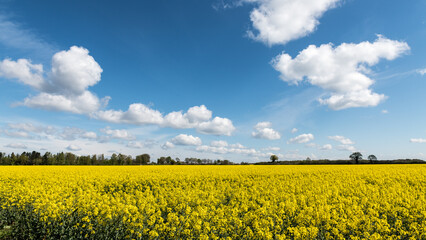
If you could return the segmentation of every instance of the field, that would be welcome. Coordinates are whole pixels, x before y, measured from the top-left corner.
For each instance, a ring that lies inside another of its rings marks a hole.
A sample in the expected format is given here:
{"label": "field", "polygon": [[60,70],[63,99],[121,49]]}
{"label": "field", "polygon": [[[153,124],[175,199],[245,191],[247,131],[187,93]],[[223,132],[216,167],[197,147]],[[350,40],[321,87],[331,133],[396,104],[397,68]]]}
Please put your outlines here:
{"label": "field", "polygon": [[0,166],[0,239],[156,239],[350,239],[426,239],[426,165],[346,165],[342,166],[125,166]]}

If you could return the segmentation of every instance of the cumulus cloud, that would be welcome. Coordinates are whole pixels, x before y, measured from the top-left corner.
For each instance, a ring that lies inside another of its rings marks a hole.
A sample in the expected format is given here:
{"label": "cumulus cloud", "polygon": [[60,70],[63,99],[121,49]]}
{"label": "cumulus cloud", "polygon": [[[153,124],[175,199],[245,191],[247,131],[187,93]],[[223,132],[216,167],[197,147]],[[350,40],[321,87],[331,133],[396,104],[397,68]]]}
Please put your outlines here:
{"label": "cumulus cloud", "polygon": [[219,135],[223,135],[230,136],[235,129],[230,119],[218,117],[215,117],[213,120],[200,123],[196,128],[197,131],[204,134]]}
{"label": "cumulus cloud", "polygon": [[385,114],[389,113],[388,110],[382,110],[381,113]]}
{"label": "cumulus cloud", "polygon": [[130,134],[127,130],[123,129],[111,129],[110,127],[106,127],[106,128],[99,130],[102,132],[106,134],[110,137],[114,139],[130,140],[134,140],[135,138],[134,136]]}
{"label": "cumulus cloud", "polygon": [[19,149],[27,149],[27,146],[25,144],[19,143],[12,143],[5,145],[5,147]]}
{"label": "cumulus cloud", "polygon": [[358,44],[350,43],[344,43],[336,47],[331,44],[324,44],[319,47],[312,45],[303,50],[294,58],[287,54],[283,53],[275,58],[273,62],[274,68],[281,73],[281,79],[291,84],[297,84],[305,80],[313,85],[318,86],[326,90],[330,93],[330,97],[325,99],[319,99],[320,103],[328,105],[332,110],[339,110],[354,107],[362,107],[375,106],[387,98],[385,95],[372,92],[370,88],[374,81],[366,75],[372,71],[368,68],[377,64],[381,59],[392,60],[408,52],[410,48],[407,43],[388,39],[378,34],[378,38],[373,43],[366,41]]}
{"label": "cumulus cloud", "polygon": [[216,117],[212,119],[212,112],[205,105],[195,106],[188,109],[187,112],[177,111],[171,112],[165,116],[159,111],[151,108],[141,103],[131,103],[126,111],[120,110],[102,110],[107,106],[110,99],[109,95],[100,100],[93,92],[89,91],[89,87],[96,85],[101,79],[102,68],[89,53],[88,50],[82,47],[72,46],[69,50],[57,52],[52,58],[52,65],[51,69],[48,73],[44,73],[42,64],[33,64],[30,60],[24,59],[20,59],[16,61],[6,59],[0,62],[0,77],[15,79],[19,82],[29,86],[40,92],[34,96],[28,96],[22,101],[15,104],[35,108],[56,111],[63,111],[88,115],[92,118],[114,123],[122,123],[140,125],[151,124],[163,127],[180,128],[194,128],[199,132],[204,134],[223,135],[230,135],[235,129],[231,120],[226,118]]}
{"label": "cumulus cloud", "polygon": [[230,147],[233,148],[237,148],[242,149],[247,148],[245,146],[239,143],[234,143],[236,144],[231,144]]}
{"label": "cumulus cloud", "polygon": [[32,64],[28,59],[20,59],[16,61],[6,59],[0,62],[0,77],[15,79],[19,82],[31,87],[39,92],[37,95],[28,97],[16,105],[23,105],[28,107],[59,111],[66,111],[81,114],[87,114],[96,111],[108,101],[109,97],[100,100],[96,95],[86,89],[100,81],[102,70],[98,63],[89,55],[89,51],[82,47],[73,46],[67,51],[61,51],[53,55],[52,60],[52,67],[50,72],[46,74],[47,78],[44,77],[43,65],[39,64]]}
{"label": "cumulus cloud", "polygon": [[66,95],[79,95],[85,92],[87,88],[96,84],[101,80],[101,74],[103,70],[93,57],[89,55],[89,51],[82,47],[73,46],[67,51],[61,51],[55,54],[52,59],[52,67],[49,80],[49,84],[46,88],[51,92],[58,93],[62,93]]}
{"label": "cumulus cloud", "polygon": [[426,143],[426,139],[420,138],[413,138],[409,140],[411,141],[409,142],[414,143]]}
{"label": "cumulus cloud", "polygon": [[250,16],[255,32],[251,31],[248,32],[249,36],[254,39],[262,42],[268,45],[279,44],[285,44],[290,41],[306,36],[314,31],[319,23],[318,19],[328,10],[334,8],[339,0],[263,0],[243,0],[243,2],[255,3],[259,5],[251,11]]}
{"label": "cumulus cloud", "polygon": [[181,134],[177,135],[179,136],[174,137],[171,141],[174,145],[184,145],[197,146],[202,144],[202,142],[200,138],[199,137],[195,137],[191,135]]}
{"label": "cumulus cloud", "polygon": [[328,138],[332,140],[334,140],[341,143],[341,144],[346,145],[351,145],[355,143],[350,139],[343,136],[335,135],[337,136],[329,136]]}
{"label": "cumulus cloud", "polygon": [[149,124],[160,124],[163,122],[163,118],[162,114],[158,111],[154,110],[143,104],[139,103],[135,103],[130,105],[127,111],[115,110],[99,111],[92,114],[93,118],[109,122],[116,123],[124,123],[140,125]]}
{"label": "cumulus cloud", "polygon": [[172,148],[176,147],[175,146],[174,144],[168,141],[162,145],[161,148],[165,150]]}
{"label": "cumulus cloud", "polygon": [[313,134],[309,134],[311,133],[307,134],[302,134],[296,137],[292,138],[288,141],[287,142],[288,144],[293,143],[306,143],[314,139],[314,138]]}
{"label": "cumulus cloud", "polygon": [[205,105],[191,107],[184,113],[180,111],[171,112],[165,116],[160,112],[140,103],[136,103],[130,105],[128,110],[124,112],[120,110],[113,110],[99,111],[91,115],[93,118],[115,123],[125,123],[138,125],[153,124],[165,127],[177,128],[178,129],[194,128],[199,132],[204,134],[221,135],[231,135],[235,128],[232,123],[232,121],[226,118],[216,117],[211,121],[212,113]]}
{"label": "cumulus cloud", "polygon": [[200,105],[202,106],[196,106],[189,108],[187,112],[184,116],[186,118],[192,123],[196,122],[200,122],[207,121],[212,118],[212,113],[211,111],[207,109],[205,105]]}
{"label": "cumulus cloud", "polygon": [[41,93],[33,97],[28,97],[22,102],[17,105],[22,105],[33,108],[38,108],[47,110],[58,111],[63,111],[75,113],[80,114],[84,114],[93,112],[99,109],[103,105],[102,100],[99,100],[97,96],[92,93],[88,91],[86,91],[79,95],[71,95],[67,96],[58,94],[45,93]]}
{"label": "cumulus cloud", "polygon": [[140,149],[145,147],[144,143],[143,143],[139,141],[132,141],[128,142],[126,146],[130,148],[133,148]]}
{"label": "cumulus cloud", "polygon": [[39,90],[43,88],[44,83],[43,74],[43,66],[40,64],[32,64],[30,60],[24,59],[18,59],[17,61],[13,61],[9,59],[6,59],[0,62],[0,77],[3,77],[11,79],[15,79],[23,84],[28,85],[34,88]]}
{"label": "cumulus cloud", "polygon": [[339,145],[338,144],[337,149],[341,151],[346,151],[355,152],[356,150],[356,148],[354,146],[350,145]]}
{"label": "cumulus cloud", "polygon": [[94,132],[88,131],[90,132],[86,132],[82,134],[81,135],[82,138],[91,139],[97,139],[97,137],[98,137],[96,133]]}
{"label": "cumulus cloud", "polygon": [[297,128],[293,128],[291,131],[291,133],[295,133],[299,130]]}
{"label": "cumulus cloud", "polygon": [[422,75],[425,75],[426,73],[426,68],[422,69],[417,70],[418,73]]}
{"label": "cumulus cloud", "polygon": [[322,146],[321,145],[320,150],[331,150],[332,149],[332,145],[330,144],[326,144]]}
{"label": "cumulus cloud", "polygon": [[229,145],[226,141],[220,140],[218,141],[212,141],[210,144],[210,146],[215,147],[227,147]]}
{"label": "cumulus cloud", "polygon": [[101,80],[102,69],[92,56],[89,55],[89,51],[82,47],[72,46],[68,51],[61,51],[53,55],[52,60],[52,67],[45,80],[43,76],[43,69],[42,65],[34,65],[29,60],[21,59],[14,61],[7,59],[3,60],[0,64],[0,76],[15,79],[22,83],[30,86],[41,92],[35,96],[30,96],[26,98],[19,104],[30,107],[59,111],[66,111],[81,114],[87,114],[96,111],[108,101],[109,97],[100,100],[96,95],[86,89],[94,85]]}
{"label": "cumulus cloud", "polygon": [[272,140],[276,140],[281,138],[281,137],[280,133],[271,128],[272,124],[271,122],[260,122],[256,124],[254,128],[255,130],[256,131],[252,132],[252,136],[255,138]]}
{"label": "cumulus cloud", "polygon": [[67,146],[66,149],[70,151],[80,151],[81,149],[79,146],[71,144],[72,145]]}

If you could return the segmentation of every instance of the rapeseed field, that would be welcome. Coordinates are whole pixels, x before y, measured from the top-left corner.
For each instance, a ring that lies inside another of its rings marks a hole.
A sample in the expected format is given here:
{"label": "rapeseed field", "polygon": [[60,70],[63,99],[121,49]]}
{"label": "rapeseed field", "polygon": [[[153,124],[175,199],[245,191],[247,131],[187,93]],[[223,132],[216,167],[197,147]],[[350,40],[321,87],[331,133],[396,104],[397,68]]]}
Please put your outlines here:
{"label": "rapeseed field", "polygon": [[302,239],[426,239],[426,165],[357,165],[335,166],[250,166],[0,166],[0,227],[7,230],[7,237],[13,239]]}

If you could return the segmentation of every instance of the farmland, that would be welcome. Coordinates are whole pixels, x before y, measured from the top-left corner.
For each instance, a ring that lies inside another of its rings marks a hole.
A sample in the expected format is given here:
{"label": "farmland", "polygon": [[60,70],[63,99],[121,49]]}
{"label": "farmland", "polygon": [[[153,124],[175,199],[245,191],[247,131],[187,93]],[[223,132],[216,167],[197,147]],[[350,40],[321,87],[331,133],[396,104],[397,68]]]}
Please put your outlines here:
{"label": "farmland", "polygon": [[5,238],[22,239],[64,239],[75,238],[98,239],[179,239],[186,238],[209,239],[418,239],[426,239],[426,165],[405,165],[277,166],[65,166],[0,166],[0,224]]}

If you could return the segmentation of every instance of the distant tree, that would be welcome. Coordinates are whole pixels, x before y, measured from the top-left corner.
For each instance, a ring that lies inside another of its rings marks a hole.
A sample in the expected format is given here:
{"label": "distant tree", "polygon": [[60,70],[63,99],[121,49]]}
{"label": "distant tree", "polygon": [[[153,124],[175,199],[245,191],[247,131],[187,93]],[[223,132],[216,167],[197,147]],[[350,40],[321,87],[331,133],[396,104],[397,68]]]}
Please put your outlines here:
{"label": "distant tree", "polygon": [[145,165],[149,163],[150,161],[150,155],[148,154],[144,154],[136,156],[135,163],[138,165]]}
{"label": "distant tree", "polygon": [[113,153],[111,156],[110,160],[110,164],[113,165],[117,165],[118,161],[118,157],[116,153]]}
{"label": "distant tree", "polygon": [[278,156],[274,155],[272,155],[271,154],[270,159],[273,163],[278,160]]}
{"label": "distant tree", "polygon": [[358,164],[360,159],[361,161],[362,159],[362,154],[359,152],[355,152],[353,153],[352,153],[349,157],[357,163],[355,164]]}
{"label": "distant tree", "polygon": [[310,157],[308,157],[307,156],[306,161],[311,161]]}
{"label": "distant tree", "polygon": [[157,159],[157,163],[158,165],[162,165],[166,164],[166,157],[161,157]]}
{"label": "distant tree", "polygon": [[368,159],[372,164],[374,160],[375,162],[377,159],[378,158],[374,155],[370,155],[369,154]]}
{"label": "distant tree", "polygon": [[76,158],[77,158],[75,154],[68,152],[65,155],[65,164],[68,165],[72,165],[76,164]]}

